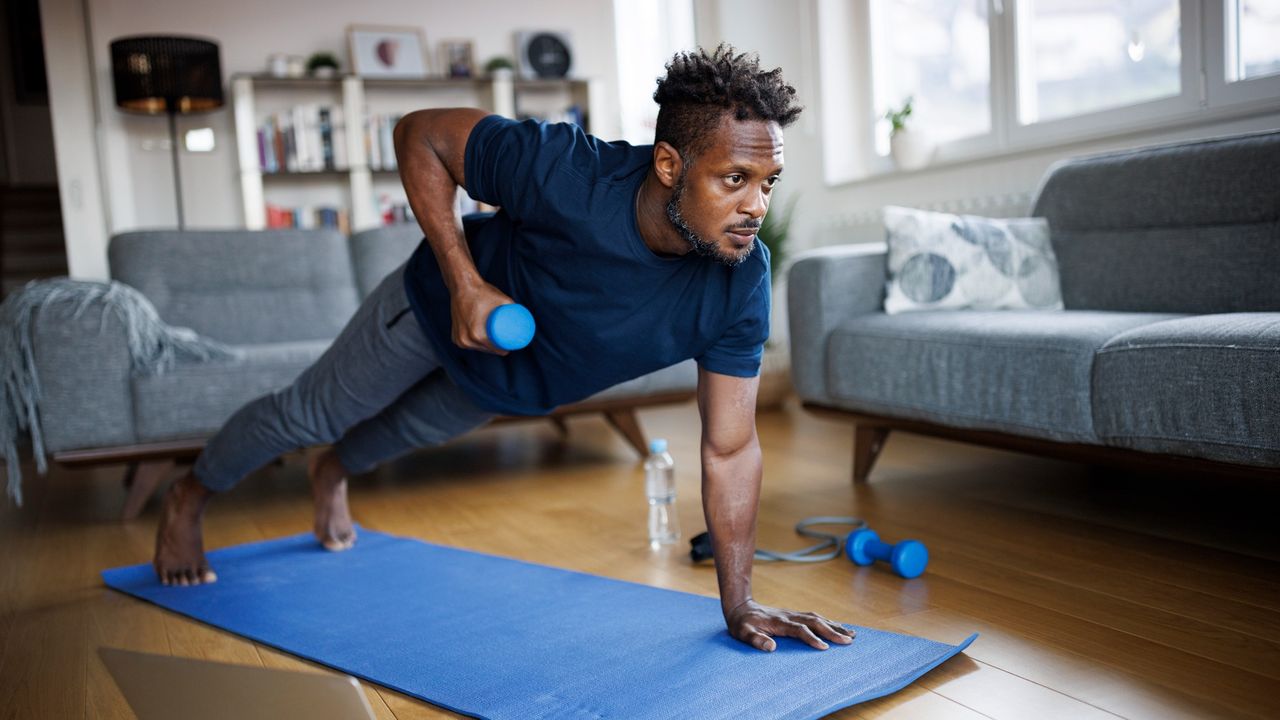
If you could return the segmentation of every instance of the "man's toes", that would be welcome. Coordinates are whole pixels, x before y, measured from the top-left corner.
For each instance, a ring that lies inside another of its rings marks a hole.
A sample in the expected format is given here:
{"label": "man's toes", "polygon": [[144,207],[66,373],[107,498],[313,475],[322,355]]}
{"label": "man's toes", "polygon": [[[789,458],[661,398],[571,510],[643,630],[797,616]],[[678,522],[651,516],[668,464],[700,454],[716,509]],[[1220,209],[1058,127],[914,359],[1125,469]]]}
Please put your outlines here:
{"label": "man's toes", "polygon": [[202,567],[198,574],[198,582],[205,584],[213,583],[217,581],[217,575],[210,567]]}
{"label": "man's toes", "polygon": [[326,537],[322,542],[322,546],[327,550],[333,552],[339,552],[349,549],[353,543],[349,541],[345,541],[339,538],[333,537]]}

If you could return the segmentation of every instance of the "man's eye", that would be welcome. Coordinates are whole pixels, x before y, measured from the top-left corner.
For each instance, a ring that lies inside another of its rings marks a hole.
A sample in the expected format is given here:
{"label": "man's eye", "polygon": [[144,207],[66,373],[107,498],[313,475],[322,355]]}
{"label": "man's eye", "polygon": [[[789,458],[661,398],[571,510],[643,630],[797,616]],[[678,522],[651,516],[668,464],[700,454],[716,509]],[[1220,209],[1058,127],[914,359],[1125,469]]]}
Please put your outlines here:
{"label": "man's eye", "polygon": [[766,187],[771,188],[780,182],[780,176],[772,176],[767,178],[765,182]]}
{"label": "man's eye", "polygon": [[744,182],[744,177],[739,174],[734,174],[726,177],[726,181],[731,185],[737,186]]}

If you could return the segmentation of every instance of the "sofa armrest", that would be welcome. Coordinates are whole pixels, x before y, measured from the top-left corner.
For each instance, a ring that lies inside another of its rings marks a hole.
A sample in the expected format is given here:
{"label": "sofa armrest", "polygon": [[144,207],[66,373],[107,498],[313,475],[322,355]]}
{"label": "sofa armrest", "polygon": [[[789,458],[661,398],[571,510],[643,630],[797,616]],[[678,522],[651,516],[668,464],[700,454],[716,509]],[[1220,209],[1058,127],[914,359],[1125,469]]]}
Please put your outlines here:
{"label": "sofa armrest", "polygon": [[853,315],[882,311],[885,291],[885,269],[888,249],[883,242],[825,247],[798,255],[788,274],[788,309],[793,383],[799,396],[806,400],[821,400],[827,397],[825,358],[828,336],[839,322]]}
{"label": "sofa armrest", "polygon": [[32,320],[32,351],[41,391],[39,407],[45,450],[50,454],[65,450],[133,444],[136,440],[131,389],[131,363],[126,328],[120,317],[99,298],[78,309],[79,303],[66,301],[53,302],[36,310]]}

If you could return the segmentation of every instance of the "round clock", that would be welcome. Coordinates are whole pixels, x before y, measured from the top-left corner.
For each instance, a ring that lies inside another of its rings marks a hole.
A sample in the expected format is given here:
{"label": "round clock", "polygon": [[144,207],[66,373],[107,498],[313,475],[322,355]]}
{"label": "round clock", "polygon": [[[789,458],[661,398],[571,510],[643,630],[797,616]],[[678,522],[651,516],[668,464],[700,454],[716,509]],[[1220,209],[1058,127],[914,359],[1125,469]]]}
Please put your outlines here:
{"label": "round clock", "polygon": [[537,78],[562,78],[567,76],[572,64],[572,55],[566,38],[559,34],[547,32],[529,33],[525,40],[522,60]]}

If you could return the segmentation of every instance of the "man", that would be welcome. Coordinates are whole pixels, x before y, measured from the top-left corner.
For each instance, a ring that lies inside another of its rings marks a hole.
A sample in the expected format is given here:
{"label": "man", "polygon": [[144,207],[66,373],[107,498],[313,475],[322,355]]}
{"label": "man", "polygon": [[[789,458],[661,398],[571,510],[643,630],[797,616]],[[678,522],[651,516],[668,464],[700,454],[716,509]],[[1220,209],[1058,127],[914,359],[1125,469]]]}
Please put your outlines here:
{"label": "man", "polygon": [[[653,147],[601,142],[572,125],[517,122],[471,109],[425,110],[408,114],[395,128],[395,143],[403,185],[426,238],[409,261],[374,290],[327,352],[289,387],[251,402],[233,416],[208,445],[193,468],[165,497],[154,565],[165,584],[195,584],[216,579],[204,558],[200,525],[206,500],[285,451],[305,446],[332,444],[310,467],[318,540],[329,550],[345,550],[356,540],[346,500],[346,478],[416,448],[440,443],[484,423],[496,413],[538,414],[693,356],[699,363],[698,404],[702,420],[703,505],[713,544],[724,619],[733,638],[771,652],[777,635],[796,637],[816,648],[851,641],[852,633],[816,615],[771,608],[755,603],[750,586],[762,460],[753,418],[760,360],[770,318],[769,252],[755,238],[783,166],[783,129],[801,112],[779,70],[761,71],[756,59],[724,47],[675,56],[654,95],[660,109]],[[494,307],[517,300],[537,318],[538,333],[529,347],[507,354],[489,342],[484,323]],[[453,208],[458,185],[475,198],[502,208],[492,219],[463,228]]]}

